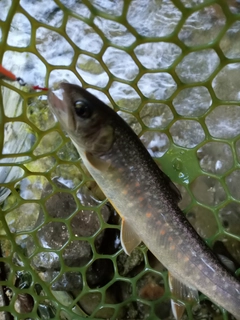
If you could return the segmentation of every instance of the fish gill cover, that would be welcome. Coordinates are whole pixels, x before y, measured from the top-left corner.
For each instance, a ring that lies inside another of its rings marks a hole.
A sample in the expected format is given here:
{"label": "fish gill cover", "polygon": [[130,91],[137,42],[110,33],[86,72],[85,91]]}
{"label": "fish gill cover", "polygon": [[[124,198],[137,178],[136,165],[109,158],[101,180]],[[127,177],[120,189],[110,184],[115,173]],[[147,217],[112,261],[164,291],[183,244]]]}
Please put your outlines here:
{"label": "fish gill cover", "polygon": [[[240,138],[240,94],[240,5],[237,0],[154,0],[113,1],[109,0],[73,0],[0,0],[0,63],[29,83],[55,88],[63,80],[83,86],[117,111],[141,138],[149,152],[180,189],[183,198],[180,206],[196,230],[215,252],[224,251],[234,262],[237,269],[240,265],[240,191],[239,186]],[[29,91],[2,79],[0,94],[0,207],[0,319],[144,319],[172,319],[166,269],[157,261],[142,243],[129,257],[124,253],[120,245],[118,216],[83,166],[78,154],[49,110],[46,93]],[[186,313],[182,319],[229,319],[227,314],[202,295],[198,306],[186,305]]]}

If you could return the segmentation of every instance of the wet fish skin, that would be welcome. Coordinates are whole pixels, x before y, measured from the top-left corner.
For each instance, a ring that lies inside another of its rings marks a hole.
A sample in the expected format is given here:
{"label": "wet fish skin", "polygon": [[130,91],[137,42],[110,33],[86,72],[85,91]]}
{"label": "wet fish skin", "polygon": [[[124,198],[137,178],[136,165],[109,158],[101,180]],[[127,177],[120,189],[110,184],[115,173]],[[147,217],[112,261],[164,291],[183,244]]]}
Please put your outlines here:
{"label": "wet fish skin", "polygon": [[[240,320],[240,282],[225,269],[213,253],[199,236],[178,207],[178,195],[172,187],[171,182],[155,163],[137,136],[121,117],[117,115],[114,111],[94,96],[79,86],[66,83],[60,85],[64,95],[60,100],[53,92],[49,92],[49,99],[50,107],[75,145],[85,165],[107,197],[124,220],[142,240],[150,250],[174,276],[186,284],[196,288],[207,296],[214,302],[227,310]],[[82,104],[86,104],[90,111],[91,117],[85,119],[78,116],[74,105],[77,100]]]}

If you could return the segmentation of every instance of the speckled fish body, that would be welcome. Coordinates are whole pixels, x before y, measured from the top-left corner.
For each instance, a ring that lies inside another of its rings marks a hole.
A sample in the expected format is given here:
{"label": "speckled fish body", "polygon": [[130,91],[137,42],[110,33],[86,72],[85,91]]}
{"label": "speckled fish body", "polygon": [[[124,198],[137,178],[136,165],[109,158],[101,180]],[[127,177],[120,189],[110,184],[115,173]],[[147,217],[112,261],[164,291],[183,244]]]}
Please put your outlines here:
{"label": "speckled fish body", "polygon": [[[68,134],[77,148],[85,165],[89,171],[122,218],[127,222],[151,251],[173,275],[184,283],[197,289],[209,297],[212,301],[221,306],[231,313],[238,319],[240,310],[240,282],[226,270],[212,252],[198,235],[179,208],[177,202],[177,197],[164,173],[157,166],[137,136],[121,117],[117,115],[114,111],[84,89],[75,85],[62,83],[63,98],[59,99],[51,91],[49,95],[50,106],[60,122],[63,128]],[[85,102],[91,110],[90,118],[82,119],[77,116],[75,104],[76,101],[81,101],[82,106]]]}

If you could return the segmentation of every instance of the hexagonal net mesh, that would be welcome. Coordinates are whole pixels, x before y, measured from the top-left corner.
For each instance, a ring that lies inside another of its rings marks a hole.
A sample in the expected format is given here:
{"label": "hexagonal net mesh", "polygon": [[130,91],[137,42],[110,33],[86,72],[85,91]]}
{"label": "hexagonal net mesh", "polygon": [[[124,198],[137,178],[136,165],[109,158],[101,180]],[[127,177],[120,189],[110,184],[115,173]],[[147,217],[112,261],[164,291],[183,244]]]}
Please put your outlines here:
{"label": "hexagonal net mesh", "polygon": [[[140,137],[150,153],[180,189],[183,199],[180,206],[197,231],[215,252],[221,251],[230,256],[238,269],[240,261],[240,192],[238,187],[240,150],[240,108],[239,104],[240,70],[240,4],[234,0],[211,1],[203,0],[135,0],[131,1],[91,0],[0,0],[0,60],[1,64],[30,83],[53,87],[62,80],[80,84],[116,110],[130,125]],[[1,205],[0,226],[0,316],[4,319],[119,319],[171,319],[170,294],[167,283],[167,271],[142,243],[129,258],[122,250],[119,238],[119,218],[82,164],[78,154],[48,109],[46,95],[42,92],[36,93],[2,79],[0,95],[0,151],[0,201]],[[187,304],[184,319],[229,319],[225,311],[218,308],[202,295],[198,307]]]}

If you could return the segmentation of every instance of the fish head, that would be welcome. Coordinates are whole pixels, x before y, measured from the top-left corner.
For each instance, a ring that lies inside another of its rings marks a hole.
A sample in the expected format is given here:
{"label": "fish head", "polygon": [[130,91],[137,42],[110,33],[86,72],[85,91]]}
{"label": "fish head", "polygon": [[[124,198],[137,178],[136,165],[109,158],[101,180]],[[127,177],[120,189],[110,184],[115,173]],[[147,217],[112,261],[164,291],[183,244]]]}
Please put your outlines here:
{"label": "fish head", "polygon": [[56,93],[50,90],[48,95],[48,99],[51,111],[55,114],[62,127],[67,133],[77,148],[80,154],[87,152],[96,156],[101,155],[109,151],[114,140],[114,128],[112,124],[112,118],[116,113],[96,97],[86,90],[78,85],[67,83],[60,83],[60,90]]}

